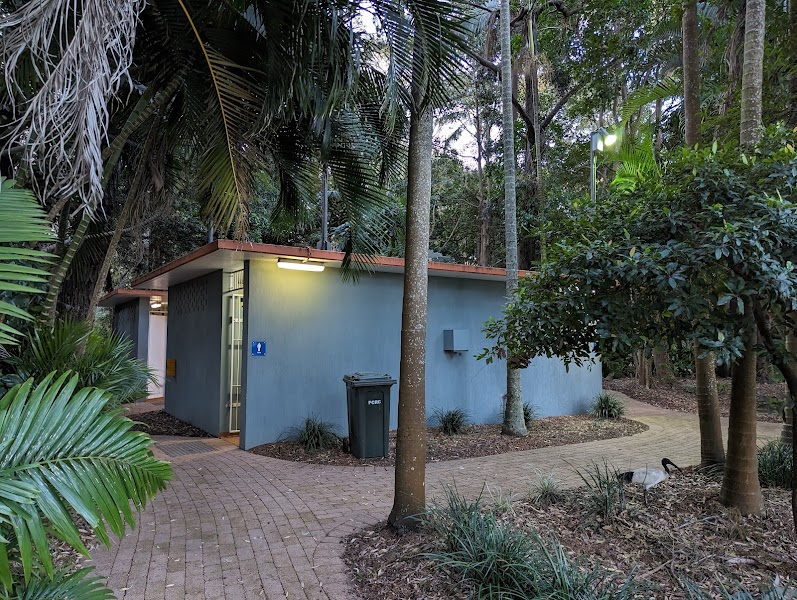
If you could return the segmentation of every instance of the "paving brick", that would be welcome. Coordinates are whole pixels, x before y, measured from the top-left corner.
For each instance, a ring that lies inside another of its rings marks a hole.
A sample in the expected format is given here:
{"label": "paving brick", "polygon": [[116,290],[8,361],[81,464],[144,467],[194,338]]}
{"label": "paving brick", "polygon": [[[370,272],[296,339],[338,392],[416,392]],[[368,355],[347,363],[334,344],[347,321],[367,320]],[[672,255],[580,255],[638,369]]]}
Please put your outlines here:
{"label": "paving brick", "polygon": [[[98,575],[110,576],[109,587],[125,600],[227,600],[305,598],[339,600],[357,600],[341,557],[345,545],[340,542],[357,529],[385,519],[393,502],[393,468],[334,467],[287,462],[243,452],[221,440],[206,440],[214,451],[172,458],[174,477],[169,487],[154,500],[141,515],[138,527],[109,549],[97,549],[94,559]],[[458,492],[473,497],[483,492],[494,498],[525,494],[541,473],[552,473],[562,485],[579,485],[574,468],[606,459],[619,468],[655,464],[665,455],[683,466],[699,462],[699,431],[696,416],[666,411],[627,399],[629,416],[648,424],[649,431],[630,437],[427,465],[427,499],[443,498],[446,487],[456,483]],[[780,425],[759,423],[759,434],[765,437],[779,436]],[[156,454],[162,446],[180,442],[180,438],[157,438]]]}

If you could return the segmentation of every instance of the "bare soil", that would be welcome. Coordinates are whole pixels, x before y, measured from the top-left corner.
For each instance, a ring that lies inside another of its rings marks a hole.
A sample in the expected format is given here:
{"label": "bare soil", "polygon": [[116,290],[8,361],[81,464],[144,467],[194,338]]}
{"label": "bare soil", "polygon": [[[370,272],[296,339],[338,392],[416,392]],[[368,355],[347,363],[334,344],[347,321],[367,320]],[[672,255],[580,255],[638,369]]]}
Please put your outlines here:
{"label": "bare soil", "polygon": [[[522,530],[556,537],[572,557],[582,557],[590,567],[599,563],[623,579],[634,571],[636,580],[653,584],[653,589],[639,595],[646,598],[677,599],[686,597],[677,582],[683,577],[699,584],[719,598],[719,580],[731,588],[738,583],[753,592],[779,578],[783,585],[797,586],[797,547],[792,520],[789,491],[777,489],[764,489],[765,511],[762,516],[741,516],[738,511],[726,509],[718,501],[720,481],[686,470],[656,487],[646,508],[642,500],[642,493],[626,487],[627,506],[613,523],[608,523],[587,512],[589,491],[585,488],[567,491],[562,502],[546,508],[527,499],[516,502],[502,512],[501,521]],[[471,590],[460,582],[458,574],[447,571],[419,555],[438,549],[437,541],[429,529],[401,534],[383,524],[357,532],[348,539],[344,559],[364,600],[396,600],[410,598],[433,600],[468,598]]]}
{"label": "bare soil", "polygon": [[130,415],[130,418],[137,424],[133,426],[133,430],[145,432],[150,435],[178,436],[191,437],[214,437],[203,430],[181,420],[161,410]]}
{"label": "bare soil", "polygon": [[[693,378],[677,379],[671,385],[661,384],[654,388],[647,389],[632,378],[612,379],[606,378],[603,382],[603,388],[621,392],[641,402],[676,411],[697,414],[696,382]],[[781,411],[788,394],[785,383],[757,383],[758,421],[782,422]],[[721,412],[723,416],[728,416],[730,405],[730,379],[718,379],[718,388]]]}
{"label": "bare soil", "polygon": [[[435,462],[492,455],[538,448],[565,445],[627,436],[645,431],[649,428],[641,423],[626,419],[609,420],[583,416],[567,416],[539,419],[532,422],[528,437],[520,438],[501,435],[501,425],[489,425],[469,426],[465,432],[457,435],[445,435],[437,427],[428,429],[427,448],[427,462]],[[390,454],[387,458],[359,459],[348,453],[343,452],[342,447],[314,452],[307,451],[297,443],[285,441],[266,444],[250,449],[253,453],[280,459],[318,464],[348,466],[368,465],[381,466],[391,466],[395,464],[396,432],[392,430],[389,434]]]}

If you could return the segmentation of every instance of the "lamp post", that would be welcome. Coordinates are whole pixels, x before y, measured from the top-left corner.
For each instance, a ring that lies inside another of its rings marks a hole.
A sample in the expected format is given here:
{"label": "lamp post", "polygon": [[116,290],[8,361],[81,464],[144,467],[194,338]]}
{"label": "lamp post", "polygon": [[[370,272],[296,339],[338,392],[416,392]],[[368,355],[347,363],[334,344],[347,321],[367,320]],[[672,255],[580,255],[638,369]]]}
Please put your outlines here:
{"label": "lamp post", "polygon": [[608,132],[605,128],[601,128],[591,133],[590,144],[590,199],[594,204],[596,197],[596,159],[595,155],[596,151],[603,151],[605,147],[614,145],[617,140],[617,135]]}

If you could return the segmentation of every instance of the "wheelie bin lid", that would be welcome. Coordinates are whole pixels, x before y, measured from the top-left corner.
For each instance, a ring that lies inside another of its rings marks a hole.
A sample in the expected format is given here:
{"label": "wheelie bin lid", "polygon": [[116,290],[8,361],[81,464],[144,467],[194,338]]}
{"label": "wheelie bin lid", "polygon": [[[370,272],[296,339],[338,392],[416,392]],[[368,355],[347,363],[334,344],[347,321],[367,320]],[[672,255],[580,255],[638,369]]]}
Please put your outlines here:
{"label": "wheelie bin lid", "polygon": [[391,386],[397,383],[395,379],[391,378],[389,374],[385,374],[380,372],[355,372],[355,373],[344,375],[343,380],[347,385],[352,387],[379,386]]}

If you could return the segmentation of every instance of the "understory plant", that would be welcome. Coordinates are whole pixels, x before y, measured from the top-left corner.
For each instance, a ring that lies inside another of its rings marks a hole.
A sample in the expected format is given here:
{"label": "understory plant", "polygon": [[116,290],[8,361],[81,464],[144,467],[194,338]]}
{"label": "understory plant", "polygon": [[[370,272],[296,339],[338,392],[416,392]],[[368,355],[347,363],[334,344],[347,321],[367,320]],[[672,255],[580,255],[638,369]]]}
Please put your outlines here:
{"label": "understory plant", "polygon": [[622,479],[618,470],[610,466],[605,459],[602,464],[595,462],[585,469],[576,471],[586,487],[588,492],[585,508],[587,513],[605,522],[613,523],[619,513],[625,509],[625,498]]}
{"label": "understory plant", "polygon": [[531,501],[542,508],[546,508],[563,500],[565,496],[564,492],[552,475],[540,475],[538,480],[532,487],[530,497]]}
{"label": "understory plant", "polygon": [[531,403],[527,402],[523,404],[523,408],[524,420],[527,428],[531,426],[533,422],[537,417],[536,411],[534,407]]}
{"label": "understory plant", "polygon": [[135,524],[134,509],[141,511],[171,477],[170,464],[155,459],[149,447],[153,441],[143,433],[131,431],[132,421],[121,416],[120,409],[105,410],[112,397],[101,389],[81,387],[78,375],[69,372],[59,375],[50,372],[36,385],[31,378],[8,391],[0,400],[0,439],[7,441],[0,446],[0,598],[74,599],[87,600],[114,598],[96,577],[88,577],[90,569],[81,569],[71,574],[54,568],[50,552],[51,538],[60,539],[82,554],[89,556],[74,520],[80,516],[104,545],[110,546],[109,532],[120,539]]}
{"label": "understory plant", "polygon": [[458,408],[445,411],[441,409],[437,409],[434,414],[436,421],[438,422],[442,432],[446,435],[456,435],[464,432],[471,422],[469,414],[463,409]]}
{"label": "understory plant", "polygon": [[310,452],[337,448],[341,446],[341,437],[337,434],[335,426],[331,423],[323,420],[317,415],[311,413],[303,422],[300,426],[288,429],[284,436],[286,440],[300,445],[306,450]]}
{"label": "understory plant", "polygon": [[602,393],[595,398],[591,408],[591,413],[595,418],[610,419],[618,419],[624,416],[626,410],[624,403],[620,399],[613,395],[608,393]]}
{"label": "understory plant", "polygon": [[768,442],[758,450],[758,472],[761,485],[779,487],[787,489],[792,489],[793,465],[792,447],[779,439],[775,439]]}
{"label": "understory plant", "polygon": [[483,508],[480,498],[470,502],[449,488],[446,506],[434,505],[427,514],[428,521],[440,541],[440,549],[425,556],[459,573],[468,584],[472,585],[477,598],[525,599],[532,598],[605,600],[632,597],[637,586],[632,576],[619,585],[615,574],[598,565],[590,569],[581,561],[571,559],[556,539],[544,539],[535,532],[523,531],[499,520],[494,511]]}
{"label": "understory plant", "polygon": [[36,328],[23,343],[20,354],[8,360],[15,368],[20,380],[31,378],[38,381],[55,368],[62,372],[70,371],[77,376],[81,387],[96,387],[107,391],[109,395],[108,408],[146,398],[148,392],[147,385],[154,375],[146,363],[132,356],[132,342],[122,334],[109,332],[93,328],[84,321],[57,321],[53,326]]}

